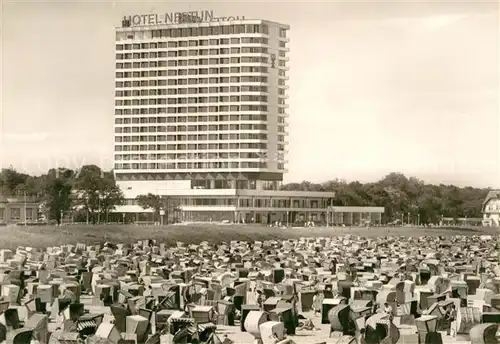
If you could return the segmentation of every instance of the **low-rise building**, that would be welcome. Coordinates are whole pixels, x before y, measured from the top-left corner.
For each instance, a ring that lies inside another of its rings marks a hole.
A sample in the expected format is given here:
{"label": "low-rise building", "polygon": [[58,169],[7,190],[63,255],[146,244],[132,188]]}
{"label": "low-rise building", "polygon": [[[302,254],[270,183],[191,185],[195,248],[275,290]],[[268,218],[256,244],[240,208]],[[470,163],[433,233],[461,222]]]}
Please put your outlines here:
{"label": "low-rise building", "polygon": [[35,197],[13,196],[4,196],[0,195],[0,224],[30,223],[38,221],[38,215],[39,203]]}
{"label": "low-rise building", "polygon": [[[176,210],[175,215],[179,221],[188,222],[192,221],[215,222],[225,221],[239,223],[249,223],[272,224],[280,221],[283,225],[304,222],[311,222],[326,223],[327,219],[328,207],[332,202],[335,196],[335,192],[315,192],[268,190],[226,189],[188,189],[184,190],[172,190],[168,196]],[[115,212],[134,216],[130,221],[135,222],[147,220],[151,220],[153,215],[151,210],[146,210],[140,207],[134,198],[145,192],[134,194],[132,189],[125,193],[127,201],[125,205],[116,207]],[[169,219],[175,214],[170,214]]]}

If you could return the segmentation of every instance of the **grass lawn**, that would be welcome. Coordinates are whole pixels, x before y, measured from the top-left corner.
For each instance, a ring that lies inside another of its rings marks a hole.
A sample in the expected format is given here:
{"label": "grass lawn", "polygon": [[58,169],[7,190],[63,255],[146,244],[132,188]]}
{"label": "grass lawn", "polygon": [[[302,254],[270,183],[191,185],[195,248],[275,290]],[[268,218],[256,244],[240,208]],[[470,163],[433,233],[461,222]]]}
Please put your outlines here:
{"label": "grass lawn", "polygon": [[123,225],[69,225],[60,227],[50,226],[40,227],[8,226],[0,227],[0,248],[14,249],[20,246],[27,246],[40,248],[64,244],[89,243],[108,241],[115,243],[131,243],[141,239],[156,239],[162,242],[173,243],[180,241],[187,243],[198,243],[203,241],[218,242],[236,240],[259,241],[273,239],[279,240],[306,237],[315,237],[344,235],[348,234],[367,237],[388,236],[421,236],[425,235],[436,236],[467,235],[498,234],[495,228],[456,228],[452,229],[440,228],[383,227],[365,228],[355,227],[351,228],[327,227],[305,228],[273,228],[255,225],[215,224],[178,224],[165,226]]}

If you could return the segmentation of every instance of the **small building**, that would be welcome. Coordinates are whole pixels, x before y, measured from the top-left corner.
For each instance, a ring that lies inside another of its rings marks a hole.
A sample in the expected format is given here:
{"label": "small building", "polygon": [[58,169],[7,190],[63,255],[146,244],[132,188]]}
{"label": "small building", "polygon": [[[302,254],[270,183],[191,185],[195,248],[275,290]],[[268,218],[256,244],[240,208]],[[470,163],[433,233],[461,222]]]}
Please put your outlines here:
{"label": "small building", "polygon": [[350,206],[329,206],[328,209],[328,224],[333,225],[357,225],[361,226],[381,224],[381,217],[385,210],[384,207],[372,207]]}
{"label": "small building", "polygon": [[484,226],[496,227],[500,227],[500,190],[495,190],[489,192],[486,197],[482,207],[483,217],[483,222],[482,220]]}
{"label": "small building", "polygon": [[[272,190],[209,189],[190,189],[186,190],[170,190],[168,197],[175,206],[176,210],[167,215],[168,223],[174,215],[178,221],[187,222],[222,222],[268,224],[273,224],[277,222],[290,225],[309,222],[320,223],[326,223],[328,208],[335,196],[335,192],[290,191]],[[126,200],[124,205],[116,207],[113,212],[127,218],[127,222],[139,223],[153,220],[153,213],[151,209],[144,209],[140,207],[135,199],[140,193],[133,195],[131,190],[125,190]]]}
{"label": "small building", "polygon": [[4,196],[0,195],[0,224],[30,223],[38,221],[38,215],[39,203],[35,197],[27,196],[28,197],[18,196]]}

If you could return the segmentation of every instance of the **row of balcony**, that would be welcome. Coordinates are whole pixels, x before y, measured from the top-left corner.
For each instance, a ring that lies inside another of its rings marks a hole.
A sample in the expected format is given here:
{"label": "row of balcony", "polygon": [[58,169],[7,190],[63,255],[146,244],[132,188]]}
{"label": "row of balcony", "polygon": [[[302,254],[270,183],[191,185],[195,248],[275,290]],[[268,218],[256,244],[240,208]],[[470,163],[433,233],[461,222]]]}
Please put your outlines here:
{"label": "row of balcony", "polygon": [[201,173],[212,172],[216,171],[222,173],[263,173],[268,172],[284,174],[289,172],[285,167],[273,169],[266,167],[240,167],[236,168],[226,167],[214,168],[216,167],[206,168],[173,168],[169,169],[161,168],[124,168],[116,164],[115,163],[114,172],[119,173],[136,173],[140,174],[155,173]]}
{"label": "row of balcony", "polygon": [[[166,78],[177,78],[212,77],[216,76],[225,77],[241,77],[247,74],[251,76],[255,74],[269,74],[275,71],[274,69],[267,66],[257,66],[253,65],[251,66],[237,67],[241,70],[236,72],[224,71],[220,72],[218,67],[196,68],[163,71],[158,69],[162,67],[153,67],[141,69],[129,68],[131,69],[117,68],[114,75],[118,78],[142,77],[141,78],[153,77]],[[185,70],[186,74],[183,74]],[[229,69],[229,67],[225,68]]]}
{"label": "row of balcony", "polygon": [[[189,63],[189,60],[175,60],[179,63],[158,63],[158,66],[141,69],[141,71],[158,70],[167,69],[174,69],[183,70],[197,68],[221,68],[228,67],[226,68],[235,67],[269,67],[278,71],[289,71],[289,65],[280,65],[277,59],[275,62],[274,67],[270,67],[271,63],[262,61],[242,62],[222,63],[214,61],[205,63]],[[117,59],[118,63],[139,63],[144,62],[144,59]],[[286,62],[289,62],[289,58],[283,58],[279,60]],[[131,71],[128,69],[122,69],[122,71]],[[158,62],[166,62],[166,60],[161,60]],[[169,62],[172,62],[173,60],[169,60]],[[148,58],[147,61],[151,61]],[[196,61],[195,59],[190,61]]]}
{"label": "row of balcony", "polygon": [[[167,141],[172,143],[177,142],[182,142],[182,144],[205,144],[208,146],[212,144],[224,145],[230,148],[219,147],[218,149],[237,149],[236,145],[243,144],[268,144],[269,142],[268,138],[256,139],[245,139],[241,138],[239,139],[231,139],[223,140],[219,139],[215,140],[208,140],[200,141],[196,140],[174,141]],[[168,142],[166,141],[151,141],[131,141],[130,142],[124,141],[116,141],[115,143],[125,146],[130,145],[134,145],[141,142],[145,143],[152,142]],[[278,141],[277,144],[287,145],[289,141]],[[150,136],[142,135],[149,138],[156,137],[154,136]],[[183,150],[187,148],[177,148]],[[235,148],[230,146],[235,145]],[[217,149],[216,147],[212,149]]]}
{"label": "row of balcony", "polygon": [[[236,123],[257,122],[262,122],[269,123],[268,114],[249,114],[211,115],[215,117],[219,116],[224,117],[228,116],[232,117],[237,116],[242,116],[261,117],[266,119],[252,119],[232,120],[228,121],[224,119],[220,120],[198,121],[189,119],[189,117],[193,117],[193,114],[174,114],[176,115],[164,113],[156,114],[150,113],[130,112],[130,109],[126,109],[128,113],[123,113],[121,109],[115,109],[115,119],[129,119],[133,120],[138,119],[147,119],[152,121],[156,118],[157,122],[162,124],[167,123],[173,125],[186,125],[189,123],[199,123],[203,122],[208,124],[216,122],[232,122]],[[291,116],[287,113],[277,113],[278,118],[282,118],[285,120]],[[200,115],[204,117],[206,115]],[[276,114],[271,114],[272,116]]]}
{"label": "row of balcony", "polygon": [[[240,106],[248,104],[251,105],[255,105],[255,103],[264,103],[268,105],[273,102],[273,99],[269,100],[268,94],[259,95],[249,94],[244,94],[240,96],[231,95],[231,96],[198,96],[188,95],[168,95],[168,98],[163,95],[153,96],[155,95],[139,95],[131,94],[133,91],[128,91],[129,94],[123,94],[123,91],[117,91],[115,95],[115,102],[118,101],[122,103],[126,101],[131,101],[136,103],[136,105],[149,105],[162,105],[199,106],[231,106],[240,108]],[[286,106],[288,104],[280,104],[276,102],[276,105]],[[210,98],[219,98],[217,99],[208,99]],[[269,93],[267,92],[258,92],[261,93]],[[280,88],[284,88],[284,86],[280,86]]]}
{"label": "row of balcony", "polygon": [[[117,76],[114,80],[125,82],[134,80],[137,85],[137,81],[149,81],[156,81],[158,85],[161,81],[162,85],[157,86],[197,86],[227,84],[235,85],[240,84],[253,84],[258,82],[264,84],[270,85],[269,78],[275,78],[273,77],[269,77],[270,72],[247,72],[243,73],[231,73],[230,76],[223,74],[209,74],[187,75],[173,75],[151,76],[150,75],[121,77]],[[279,80],[274,87],[284,88],[284,87],[290,86],[283,82],[290,79],[287,77],[277,77]],[[234,79],[237,78],[244,78],[242,77],[257,78],[266,78],[264,82],[259,81],[249,80],[241,81],[241,79]],[[265,92],[269,93],[269,91],[257,91],[260,92]],[[182,82],[172,82],[182,80]],[[133,87],[138,87],[140,86],[130,86]],[[220,80],[222,79],[228,79],[226,80]]]}
{"label": "row of balcony", "polygon": [[[185,128],[177,130],[173,129],[168,130],[164,129],[156,130],[156,127],[150,127],[149,130],[131,130],[138,127],[133,127],[129,125],[115,125],[115,134],[124,134],[127,136],[136,134],[164,136],[164,135],[175,136],[179,134],[192,135],[199,135],[202,133],[205,135],[228,135],[232,134],[236,135],[243,134],[245,135],[250,134],[265,134],[271,131],[286,134],[285,130],[280,128],[285,126],[281,126],[278,128],[250,128],[230,129],[212,128],[202,127],[191,129],[185,129]],[[215,139],[222,139],[220,136]],[[209,140],[206,137],[204,140]],[[239,138],[235,136],[236,139]]]}
{"label": "row of balcony", "polygon": [[[244,121],[212,121],[199,124],[196,120],[179,123],[171,122],[166,122],[161,124],[157,123],[143,123],[127,121],[127,123],[120,121],[124,118],[115,118],[115,127],[124,128],[130,128],[136,132],[175,132],[198,131],[214,131],[221,130],[219,131],[233,130],[240,131],[261,129],[266,130],[275,126],[281,126],[286,127],[289,123],[273,123],[274,121],[263,120],[261,121],[245,121],[249,123],[244,123]],[[222,124],[216,124],[218,123],[224,123]]]}
{"label": "row of balcony", "polygon": [[[266,124],[271,125],[272,121],[267,119],[229,120],[223,119],[198,121],[196,118],[180,122],[167,121],[166,119],[171,119],[168,117],[160,117],[166,120],[158,122],[156,120],[144,121],[148,118],[144,118],[131,115],[130,117],[115,117],[115,125],[138,125],[142,127],[148,128],[152,126],[161,128],[169,127],[190,126],[194,125],[197,126],[222,125],[228,125],[232,128],[238,129],[243,128],[245,124]],[[288,122],[278,122],[278,125],[287,126]],[[197,116],[199,117],[205,117],[207,116]],[[156,117],[148,117],[150,119]],[[184,119],[187,117],[181,117]],[[198,117],[196,116],[190,116],[193,117]]]}
{"label": "row of balcony", "polygon": [[159,126],[156,124],[150,123],[140,127],[129,123],[127,124],[115,124],[115,133],[136,134],[155,134],[159,133],[164,134],[171,134],[175,135],[177,133],[198,135],[201,133],[205,133],[205,135],[226,135],[231,134],[235,135],[242,134],[247,134],[278,131],[279,132],[286,133],[285,129],[289,125],[284,123],[272,124],[268,124],[265,122],[260,124],[256,124],[238,125],[236,124],[220,126],[214,125],[209,126],[205,125],[192,125],[184,123],[180,123],[167,126]]}
{"label": "row of balcony", "polygon": [[269,25],[265,24],[263,20],[247,20],[243,17],[229,17],[229,20],[225,19],[220,21],[214,16],[213,11],[195,11],[191,12],[177,12],[167,13],[162,17],[154,14],[147,16],[148,20],[146,25],[146,20],[137,15],[126,17],[129,23],[134,25],[124,25],[116,30],[116,37],[129,36],[142,38],[161,39],[195,39],[199,40],[203,38],[208,39],[220,39],[225,36],[229,38],[239,35],[248,35],[254,37],[269,37]]}
{"label": "row of balcony", "polygon": [[[115,143],[121,145],[125,146],[130,145],[135,145],[139,143],[167,142],[172,143],[177,143],[182,142],[182,144],[200,144],[200,142],[208,146],[211,144],[224,145],[229,148],[219,147],[218,149],[233,149],[232,144],[238,144],[242,143],[247,144],[257,143],[262,144],[268,144],[269,140],[265,138],[259,139],[231,139],[223,140],[219,139],[215,140],[206,140],[202,141],[194,140],[179,140],[175,141],[167,140],[156,140],[156,136],[150,136],[142,135],[150,140],[144,141],[145,140],[137,141],[129,141],[131,142],[123,141],[115,141]],[[278,141],[278,144],[287,145],[289,141]],[[181,150],[185,150],[187,148],[177,148]],[[218,148],[211,148],[216,149]],[[236,147],[233,148],[236,149]]]}
{"label": "row of balcony", "polygon": [[[239,115],[248,113],[249,115],[253,115],[257,112],[261,113],[272,112],[269,111],[270,107],[272,111],[275,106],[280,112],[290,107],[288,104],[268,104],[270,103],[260,101],[246,104],[241,106],[237,105],[209,105],[186,104],[182,103],[176,104],[167,104],[163,102],[162,103],[154,104],[129,100],[123,100],[119,101],[115,101],[115,109],[128,109],[132,107],[149,109],[150,108],[162,108],[169,109],[165,111],[170,111],[174,109],[189,110],[189,112],[180,112],[183,113],[214,113],[212,114],[237,112]],[[177,112],[168,112],[171,114],[175,114]],[[260,109],[255,110],[256,107]],[[212,103],[215,104],[221,104],[219,103]]]}
{"label": "row of balcony", "polygon": [[[211,144],[216,147],[208,147],[211,145],[206,145],[207,147],[203,148],[188,148],[187,146],[191,145],[195,146],[197,144],[169,144],[175,146],[185,146],[183,147],[170,148],[164,147],[157,147],[156,146],[154,150],[153,147],[149,147],[145,148],[136,147],[138,149],[130,149],[126,150],[125,148],[133,148],[139,143],[148,143],[146,142],[135,142],[131,145],[123,144],[123,142],[115,142],[115,147],[115,151],[131,152],[135,152],[146,151],[151,152],[152,150],[166,154],[170,153],[189,152],[200,152],[211,153],[233,151],[235,150],[243,152],[254,152],[262,149],[266,149],[266,144],[260,142],[256,142],[254,146],[250,147],[246,147],[240,148],[236,146],[230,146],[233,144]],[[246,145],[252,145],[252,143],[243,143]],[[120,147],[125,149],[117,150],[116,148],[120,148]]]}
{"label": "row of balcony", "polygon": [[[234,151],[232,150],[228,152],[198,152],[194,153],[188,152],[180,152],[160,154],[115,154],[115,159],[118,160],[173,160],[177,159],[182,160],[201,159],[206,160],[229,159],[252,158],[259,158],[272,157],[271,153],[265,150],[253,150],[248,152]],[[283,159],[286,151],[278,151]]]}
{"label": "row of balcony", "polygon": [[[162,131],[166,132],[177,131],[181,130],[175,128],[189,127],[197,131],[199,127],[206,128],[211,125],[219,126],[220,125],[228,126],[233,130],[245,130],[246,126],[259,125],[267,125],[288,126],[287,122],[272,123],[275,121],[264,119],[266,120],[227,121],[223,120],[219,121],[209,121],[199,122],[195,120],[190,120],[182,122],[153,122],[139,122],[139,117],[135,117],[136,121],[131,121],[135,118],[132,116],[130,117],[119,117],[115,118],[115,126],[122,126],[147,129],[153,127],[157,127],[158,132]],[[223,124],[215,124],[217,123],[225,123]],[[226,130],[226,127],[221,130]]]}
{"label": "row of balcony", "polygon": [[[154,85],[150,85],[150,82],[155,80],[142,80],[144,81],[126,82],[120,81],[116,82],[115,91],[115,97],[132,97],[140,99],[151,97],[152,98],[168,96],[180,98],[189,97],[203,98],[208,97],[210,93],[216,94],[220,97],[233,97],[232,102],[240,102],[240,100],[235,100],[235,97],[254,96],[267,96],[278,93],[281,88],[285,88],[289,85],[283,84],[279,84],[273,85],[262,83],[258,85],[249,85],[239,82],[243,85],[215,86],[221,83],[199,83],[195,85],[187,85],[183,84],[177,85],[170,84]],[[189,88],[175,86],[191,86]],[[209,91],[205,88],[213,88]],[[221,89],[216,92],[215,88]],[[253,81],[249,84],[255,84]],[[146,90],[141,88],[147,87]]]}
{"label": "row of balcony", "polygon": [[[167,112],[165,108],[147,107],[121,107],[119,108],[115,108],[115,116],[127,116],[144,118],[159,117],[170,118],[174,116],[177,117],[186,117],[193,116],[193,114],[199,114],[216,116],[219,112],[183,112],[171,111],[172,110],[176,110],[175,108],[171,108]],[[285,113],[281,113],[277,114],[272,111],[240,111],[241,114],[256,115],[270,115],[279,116],[284,118],[288,118],[289,114]],[[233,115],[235,112],[220,112],[222,114]],[[186,121],[178,123],[199,123],[196,121],[190,122]],[[174,122],[168,122],[171,123],[176,123]]]}
{"label": "row of balcony", "polygon": [[167,133],[174,133],[179,132],[186,133],[192,131],[192,132],[209,131],[236,131],[236,133],[242,131],[265,130],[263,131],[272,130],[277,127],[286,127],[287,123],[273,123],[269,121],[263,121],[260,123],[238,124],[231,124],[228,122],[221,122],[225,124],[216,124],[213,122],[208,122],[205,124],[199,124],[195,120],[194,122],[174,123],[168,123],[168,125],[158,125],[158,123],[147,123],[138,125],[138,123],[115,123],[115,130],[120,130],[120,132],[145,133],[154,133],[158,132]]}
{"label": "row of balcony", "polygon": [[[289,85],[277,84],[271,90],[261,91],[230,91],[224,92],[208,91],[200,92],[192,90],[188,93],[169,93],[169,91],[176,90],[183,92],[187,88],[175,86],[188,86],[186,85],[166,85],[157,86],[146,86],[136,85],[115,87],[115,100],[121,100],[121,101],[133,99],[142,100],[155,100],[168,98],[172,99],[201,98],[212,97],[221,94],[220,97],[239,97],[243,96],[250,97],[269,97],[270,94],[285,98],[289,97],[283,92],[289,89]],[[237,105],[243,103],[248,103],[263,102],[268,103],[272,101],[254,100],[234,100],[207,101],[203,100],[188,104],[221,104],[234,103],[231,105]],[[200,83],[198,84],[190,84],[191,88],[218,87],[212,85],[219,85],[224,83]],[[153,94],[148,93],[153,90],[157,92]],[[155,87],[162,87],[159,90]],[[234,85],[229,86],[233,87]]]}
{"label": "row of balcony", "polygon": [[[161,171],[165,173],[185,173],[208,172],[216,169],[219,172],[237,173],[246,172],[267,172],[271,171],[266,162],[247,162],[214,162],[210,163],[200,162],[193,162],[165,163],[166,162],[154,163],[150,162],[146,163],[115,163],[114,167],[114,171],[132,171],[135,173],[148,173]],[[279,163],[276,165],[281,174],[285,168],[283,163]]]}
{"label": "row of balcony", "polygon": [[[174,107],[183,108],[192,107],[190,108],[204,109],[208,108],[219,109],[224,111],[213,111],[216,112],[227,112],[231,111],[240,112],[248,108],[248,111],[252,111],[249,107],[262,106],[268,106],[270,107],[275,106],[279,108],[288,108],[288,103],[281,103],[271,101],[264,95],[265,99],[246,100],[234,101],[203,101],[199,102],[189,101],[189,98],[200,98],[198,97],[178,97],[174,96],[153,98],[147,97],[140,99],[134,96],[130,96],[128,97],[115,97],[115,106],[154,106],[163,105],[170,108]],[[184,101],[179,101],[177,100],[186,100]]]}
{"label": "row of balcony", "polygon": [[[154,61],[169,59],[170,60],[174,59],[179,60],[191,58],[193,59],[218,58],[223,58],[230,59],[234,57],[255,57],[255,55],[260,55],[267,59],[269,55],[274,54],[274,53],[266,48],[260,48],[263,46],[247,47],[243,45],[239,45],[238,47],[234,47],[233,51],[226,51],[230,49],[199,49],[173,48],[162,50],[160,49],[152,51],[130,52],[116,51],[115,57],[119,60],[144,60],[146,59]],[[279,48],[278,53],[276,54],[276,60],[280,60],[289,59],[286,52],[290,50],[286,47],[284,48]],[[243,48],[251,49],[249,51]]]}
{"label": "row of balcony", "polygon": [[[266,147],[240,148],[230,147],[232,148],[219,148],[195,149],[182,148],[176,149],[170,149],[154,147],[145,147],[121,146],[115,144],[115,149],[115,153],[142,154],[170,154],[182,152],[196,152],[213,153],[234,151],[251,153],[249,152],[255,152],[261,149],[266,149]],[[127,149],[129,150],[116,149],[121,147],[126,148],[138,148],[136,149]]]}
{"label": "row of balcony", "polygon": [[[237,57],[233,55],[222,55],[218,54],[194,56],[166,57],[142,57],[134,56],[131,54],[116,54],[115,59],[115,64],[126,63],[134,63],[153,62],[154,68],[176,68],[183,69],[186,67],[208,67],[206,66],[229,67],[254,66],[260,65],[269,66],[272,61],[269,57],[272,54],[259,52],[247,52],[249,53],[239,54]],[[279,66],[279,61],[288,62],[291,60],[288,56],[282,57],[275,56],[276,58],[273,57],[274,62],[277,67]],[[235,59],[232,61],[226,61],[231,59]],[[249,58],[247,59],[240,60],[243,58]],[[278,69],[282,69],[281,65]]]}
{"label": "row of balcony", "polygon": [[[117,117],[115,120],[132,122],[134,124],[147,124],[145,123],[154,124],[160,124],[165,125],[167,122],[169,125],[184,124],[189,122],[198,123],[206,123],[206,125],[222,122],[232,122],[236,124],[248,122],[268,122],[268,115],[249,115],[245,114],[231,115],[213,115],[209,116],[205,115],[175,116],[138,116],[130,115],[126,117]],[[278,118],[286,116],[284,114],[280,114]]]}
{"label": "row of balcony", "polygon": [[[194,63],[195,59],[189,60],[174,58],[163,58],[149,59],[145,61],[142,59],[134,59],[138,62],[117,62],[114,70],[123,72],[130,71],[157,71],[164,70],[160,68],[169,68],[169,71],[176,70],[171,68],[176,68],[179,70],[185,70],[187,67],[191,69],[199,69],[214,68],[223,69],[223,72],[211,73],[214,74],[219,74],[240,73],[242,72],[230,71],[224,72],[224,70],[237,68],[240,69],[246,67],[269,67],[271,63],[267,59],[263,60],[242,60],[240,59],[246,56],[241,56],[239,61],[225,63],[225,61],[222,62],[213,60],[205,62],[203,58],[201,62]],[[279,61],[290,62],[290,57],[281,57],[275,60],[275,64],[279,70],[287,66],[280,66]],[[177,63],[173,63],[170,61],[188,61],[187,63],[181,62],[181,64]],[[218,66],[216,67],[207,67],[209,66]]]}
{"label": "row of balcony", "polygon": [[167,49],[167,50],[178,49],[185,49],[189,48],[196,49],[196,48],[223,47],[229,46],[229,49],[236,46],[240,46],[248,44],[254,45],[269,45],[269,39],[265,37],[259,37],[252,36],[250,37],[236,37],[225,39],[218,39],[182,40],[180,42],[172,39],[166,42],[152,43],[116,43],[116,51],[129,51],[136,52],[155,51]]}
{"label": "row of balcony", "polygon": [[[247,135],[256,135],[255,137],[251,136],[247,136],[233,137],[229,136],[225,137],[216,137],[200,138],[188,137],[188,135],[161,135],[140,133],[143,135],[137,135],[137,133],[123,133],[119,136],[115,136],[116,142],[127,144],[136,142],[178,142],[189,143],[187,142],[210,144],[216,142],[220,143],[223,142],[228,144],[232,142],[238,143],[243,142],[269,142],[267,134],[259,131],[256,131],[251,133],[244,133]],[[138,141],[119,141],[128,138],[133,138],[135,137],[139,138]],[[277,132],[276,134],[283,137],[288,136],[288,132]],[[278,143],[282,143],[283,142],[278,141]],[[121,137],[121,139],[117,138]]]}
{"label": "row of balcony", "polygon": [[[194,63],[197,60],[174,60],[179,62],[174,64],[172,60],[161,60],[157,62],[148,60],[137,59],[133,60],[117,60],[115,68],[115,72],[131,72],[135,71],[138,72],[163,71],[167,70],[172,71],[184,71],[192,69],[203,69],[212,68],[223,69],[253,67],[266,67],[272,70],[277,70],[278,73],[285,71],[289,67],[288,65],[280,66],[279,62],[275,60],[275,68],[271,67],[271,63],[268,61],[247,61],[228,63],[214,61]],[[142,65],[146,63],[149,65],[148,66],[129,68],[118,67],[121,65],[133,64],[134,65]],[[241,72],[218,72],[216,73],[209,73],[212,74],[241,74]],[[282,58],[281,60],[285,62],[289,62],[289,58]],[[195,74],[199,76],[204,74]]]}
{"label": "row of balcony", "polygon": [[[186,115],[185,117],[191,116],[198,113],[215,115],[218,112],[156,112],[150,110],[155,110],[155,108],[146,108],[141,110],[149,110],[147,113],[141,112],[132,113],[125,110],[140,110],[135,108],[123,109],[119,109],[115,109],[115,116],[134,116],[142,118],[148,118],[162,116],[168,118],[171,116]],[[269,114],[269,111],[246,111],[248,112],[252,112],[256,115]],[[184,125],[191,124],[197,124],[197,121],[186,121],[182,122],[177,122]],[[281,113],[277,115],[286,119],[290,116],[285,113]],[[174,125],[176,122],[164,122],[162,123],[168,123]],[[268,119],[264,123],[270,123]],[[212,123],[216,122],[215,121],[206,123]],[[225,124],[228,122],[222,122]]]}
{"label": "row of balcony", "polygon": [[[176,85],[156,86],[149,86],[149,82],[137,82],[134,84],[130,82],[117,82],[115,89],[115,97],[117,97],[116,92],[123,92],[117,94],[125,94],[125,92],[136,93],[132,95],[140,100],[144,97],[161,98],[170,97],[178,99],[193,97],[206,97],[211,96],[208,94],[214,94],[213,96],[223,97],[242,96],[250,95],[251,96],[268,96],[272,93],[277,93],[277,87],[270,90],[268,90],[268,85],[247,85],[237,86],[233,85],[220,87],[216,86],[208,86],[214,90],[200,92],[198,88],[206,88],[206,86],[202,87],[196,87],[192,86],[188,88],[182,87],[173,87]],[[248,87],[259,87],[266,88],[266,90],[249,90]],[[217,91],[214,89],[216,88],[220,89]],[[137,94],[138,91],[140,95]]]}
{"label": "row of balcony", "polygon": [[244,168],[254,166],[254,165],[261,168],[267,168],[267,163],[271,162],[284,165],[288,164],[287,160],[280,161],[268,159],[269,160],[257,159],[229,159],[203,160],[199,159],[187,160],[176,160],[168,161],[168,163],[163,160],[115,160],[115,164],[121,164],[122,168],[127,164],[133,169],[140,167],[133,168],[132,164],[153,164],[156,166],[165,165],[162,167],[158,167],[158,169],[173,169],[184,168],[191,169],[189,168],[204,169],[217,168],[218,164],[222,163],[226,167],[218,167],[221,168]]}
{"label": "row of balcony", "polygon": [[[252,103],[250,101],[248,105],[239,106],[237,105],[232,105],[233,109],[229,108],[230,105],[203,105],[197,106],[194,104],[164,104],[166,103],[158,104],[138,104],[116,105],[115,103],[115,108],[122,108],[126,109],[132,107],[151,108],[158,107],[172,109],[176,109],[176,108],[184,110],[196,111],[204,113],[204,112],[208,113],[231,112],[248,112],[249,114],[253,114],[257,112],[262,113],[269,112],[267,108],[276,106],[278,109],[281,108],[285,109],[290,107],[288,104],[276,104],[270,105],[261,101]],[[264,110],[251,110],[256,107],[264,107]],[[126,100],[122,103],[129,102],[133,102],[130,100]],[[253,108],[246,108],[242,109],[243,106],[251,107]],[[235,106],[239,107],[239,109],[235,108]]]}
{"label": "row of balcony", "polygon": [[[220,93],[228,93],[228,95],[221,95],[217,96],[217,99],[226,101],[226,99],[232,101],[238,101],[248,96],[261,96],[270,93],[269,87],[244,86],[242,87],[234,87],[226,89],[225,88],[219,89]],[[184,96],[190,96],[189,94],[183,94],[173,93],[171,89],[169,89],[168,93],[163,93],[166,89],[161,88],[157,90],[156,89],[139,91],[137,90],[115,90],[115,97],[127,96],[144,97],[162,95],[177,96],[175,95]],[[140,82],[132,83],[130,82],[126,83],[121,82],[117,83],[116,88],[129,88],[142,85]],[[207,87],[193,87],[192,92],[199,92],[201,88],[203,91]],[[205,100],[208,96],[199,95],[201,96],[191,96],[191,97],[198,99]],[[273,86],[272,91],[275,91],[276,90]],[[237,95],[230,93],[238,93]]]}
{"label": "row of balcony", "polygon": [[[149,81],[155,81],[159,78],[151,77],[152,78],[144,77],[142,81],[136,81],[132,82],[128,81],[117,81],[117,85],[115,85],[115,89],[117,92],[136,91],[142,87],[148,87],[149,89],[139,91],[149,91],[148,94],[132,95],[138,98],[152,96],[188,96],[197,95],[204,96],[209,93],[221,94],[221,96],[242,95],[250,95],[255,96],[275,94],[280,87],[286,89],[290,86],[286,84],[281,84],[271,85],[271,83],[259,83],[259,85],[253,85],[257,82],[237,82],[223,83],[219,82],[215,83],[205,82],[195,84],[184,85],[186,84],[179,84],[175,85],[171,84],[155,85],[149,85]],[[179,89],[183,92],[186,87],[175,87],[178,86],[189,86],[194,89],[210,87],[220,87],[213,85],[218,85],[221,84],[229,84],[229,86],[220,86],[223,87],[230,87],[226,90],[208,92],[172,93],[173,90]],[[236,87],[259,87],[268,88],[265,90],[251,90],[245,89],[236,91],[231,89]],[[154,90],[157,89],[157,93],[151,95],[149,92]],[[287,81],[288,77],[279,77]],[[119,97],[115,93],[115,97]]]}

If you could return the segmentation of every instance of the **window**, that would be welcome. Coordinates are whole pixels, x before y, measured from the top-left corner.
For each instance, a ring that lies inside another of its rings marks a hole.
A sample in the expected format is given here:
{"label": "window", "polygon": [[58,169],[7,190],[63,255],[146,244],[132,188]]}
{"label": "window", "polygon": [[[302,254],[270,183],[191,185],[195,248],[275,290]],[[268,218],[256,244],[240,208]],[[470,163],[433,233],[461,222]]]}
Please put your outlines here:
{"label": "window", "polygon": [[26,220],[32,221],[34,220],[33,217],[33,212],[34,214],[33,210],[35,209],[31,208],[26,208]]}
{"label": "window", "polygon": [[1,222],[5,221],[5,210],[4,208],[0,208],[0,220]]}
{"label": "window", "polygon": [[10,217],[12,221],[19,221],[20,219],[20,208],[11,208],[10,211]]}

